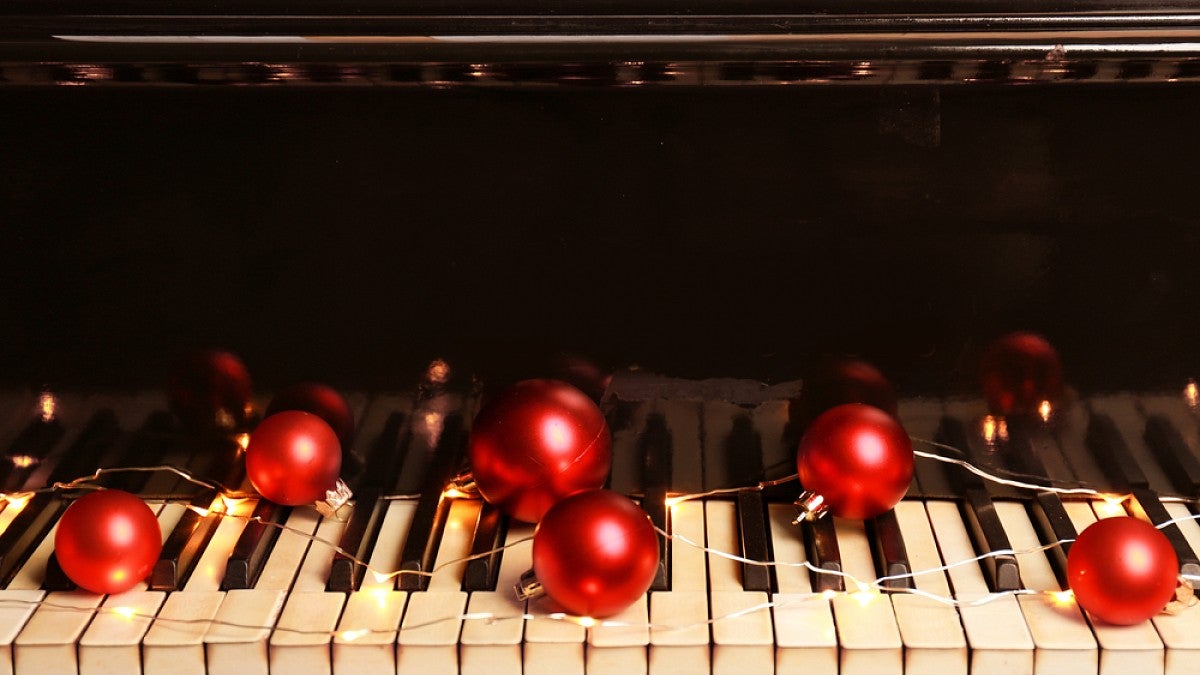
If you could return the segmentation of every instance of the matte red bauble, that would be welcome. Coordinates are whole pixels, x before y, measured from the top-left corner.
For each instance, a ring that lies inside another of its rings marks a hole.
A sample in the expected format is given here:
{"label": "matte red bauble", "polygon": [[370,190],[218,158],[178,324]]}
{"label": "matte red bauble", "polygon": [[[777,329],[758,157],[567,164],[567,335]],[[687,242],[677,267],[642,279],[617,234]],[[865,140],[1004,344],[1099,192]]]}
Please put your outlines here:
{"label": "matte red bauble", "polygon": [[646,593],[653,581],[659,561],[657,535],[645,512],[626,497],[607,490],[590,490],[575,494],[559,502],[546,512],[535,532],[532,553],[533,573],[547,596],[569,613],[582,616],[605,617],[620,612]]}
{"label": "matte red bauble", "polygon": [[819,415],[836,406],[849,403],[862,403],[876,407],[893,416],[897,415],[898,402],[894,388],[885,376],[874,366],[866,361],[855,359],[835,359],[825,363],[804,379],[800,396],[789,402],[789,422],[801,430],[806,429]]}
{"label": "matte red bauble", "polygon": [[58,524],[54,542],[55,554],[64,573],[81,588],[100,594],[120,593],[129,590],[148,575],[158,558],[162,547],[161,534],[156,516],[140,498],[123,491],[111,489],[90,493],[75,500],[64,513]]}
{"label": "matte red bauble", "polygon": [[528,522],[537,522],[550,507],[565,497],[581,490],[598,488],[603,485],[611,467],[611,437],[606,421],[595,403],[576,388],[556,380],[536,379],[520,382],[502,392],[477,415],[470,435],[469,454],[473,477],[483,498],[514,518]]}
{"label": "matte red bauble", "polygon": [[818,417],[808,429],[800,442],[797,458],[798,474],[805,492],[797,503],[803,518],[819,517],[827,510],[836,516],[864,520],[886,512],[902,499],[910,484],[914,468],[914,456],[909,436],[895,418],[877,408],[862,404],[845,404],[831,409]]}
{"label": "matte red bauble", "polygon": [[325,499],[327,490],[333,490],[338,481],[341,464],[341,448],[333,429],[318,416],[303,411],[284,411],[264,419],[251,435],[245,454],[246,472],[256,490],[264,497],[275,503],[292,506],[312,503]]}
{"label": "matte red bauble", "polygon": [[982,358],[980,371],[983,390],[991,411],[996,414],[1035,413],[1044,401],[1055,402],[1062,394],[1063,380],[1062,366],[1056,349],[1041,336],[1026,332],[1017,332],[1000,337],[991,344]]}
{"label": "matte red bauble", "polygon": [[1135,518],[1122,516],[1102,519],[1088,526],[1071,546],[1068,554],[1067,581],[1079,605],[1096,617],[1113,624],[1128,625],[1139,623],[1159,613],[1174,597],[1179,569],[1177,556],[1165,535],[1150,524]]}
{"label": "matte red bauble", "polygon": [[251,381],[245,366],[237,356],[229,352],[216,350],[196,350],[181,358],[168,380],[167,391],[170,408],[187,427],[198,429],[221,429],[227,431],[243,427],[248,417],[248,409],[251,399]]}
{"label": "matte red bauble", "polygon": [[307,412],[317,415],[334,430],[344,451],[349,451],[355,431],[355,423],[352,410],[344,398],[334,388],[318,383],[300,383],[284,389],[275,395],[267,409],[266,416],[289,410],[295,410]]}

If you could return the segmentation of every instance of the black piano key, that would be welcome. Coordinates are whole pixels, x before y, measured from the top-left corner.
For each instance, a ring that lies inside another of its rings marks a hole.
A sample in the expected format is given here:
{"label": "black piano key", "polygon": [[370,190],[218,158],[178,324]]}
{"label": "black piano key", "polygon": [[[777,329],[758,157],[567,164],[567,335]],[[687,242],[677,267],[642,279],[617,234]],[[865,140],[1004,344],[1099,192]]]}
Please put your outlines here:
{"label": "black piano key", "polygon": [[[838,573],[843,571],[834,521],[831,517],[826,517],[802,523],[808,558],[816,568]],[[830,574],[811,572],[812,586],[815,592],[835,591],[839,592],[845,590],[844,578],[838,574]]]}
{"label": "black piano key", "polygon": [[[117,453],[113,459],[112,467],[152,466],[159,464],[177,438],[174,416],[164,411],[158,411],[150,415],[140,429],[135,432],[121,452]],[[140,492],[149,480],[152,474],[148,472],[120,472],[103,475],[99,482],[106,487],[136,493]]]}
{"label": "black piano key", "polygon": [[912,571],[900,527],[894,511],[890,510],[870,520],[867,530],[873,545],[873,552],[882,577],[901,576],[902,578],[886,580],[883,585],[888,588],[909,589],[914,587],[912,578],[908,576]]}
{"label": "black piano key", "polygon": [[[181,589],[190,575],[195,564],[215,532],[222,516],[215,513],[202,514],[190,508],[185,510],[176,526],[168,536],[150,576],[148,590],[169,591]],[[189,500],[189,506],[204,510],[212,508],[216,495],[214,491],[205,491]]]}
{"label": "black piano key", "polygon": [[[1147,488],[1136,487],[1131,490],[1132,498],[1129,502],[1129,506],[1134,515],[1148,520],[1156,526],[1171,520],[1172,518],[1155,493]],[[1187,541],[1177,524],[1159,528],[1169,541],[1177,556],[1181,575],[1200,575],[1200,559]]]}
{"label": "black piano key", "polygon": [[[641,474],[643,490],[642,507],[655,527],[668,531],[668,510],[666,504],[667,493],[670,486],[672,452],[673,446],[671,435],[667,427],[665,418],[659,412],[647,416],[646,425],[638,439],[638,448],[643,459]],[[657,540],[659,548],[659,564],[650,589],[656,591],[669,590],[669,548],[667,538],[659,536]]]}
{"label": "black piano key", "polygon": [[[7,587],[33,550],[44,538],[67,507],[67,502],[56,494],[41,493],[32,496],[19,513],[0,536],[0,587]],[[7,508],[13,508],[11,504]]]}
{"label": "black piano key", "polygon": [[1020,573],[1015,555],[1012,551],[1012,547],[991,499],[982,488],[967,488],[962,507],[968,527],[980,553],[994,553],[980,561],[992,592],[1002,592],[1021,589]]}
{"label": "black piano key", "polygon": [[1032,520],[1044,545],[1062,541],[1066,543],[1047,549],[1046,551],[1060,585],[1063,589],[1069,587],[1066,572],[1066,565],[1071,543],[1078,535],[1059,495],[1051,493],[1039,493],[1033,503]]}
{"label": "black piano key", "polygon": [[466,563],[462,588],[466,592],[496,590],[497,579],[502,552],[496,550],[503,544],[508,528],[508,518],[496,507],[486,502],[482,504],[474,533],[470,554],[473,558]]}
{"label": "black piano key", "polygon": [[629,496],[643,493],[642,476],[645,457],[639,442],[640,435],[643,430],[648,411],[652,409],[652,404],[647,402],[631,402],[617,401],[610,404],[605,416],[612,436],[612,457],[611,468],[605,485],[607,489]]}
{"label": "black piano key", "polygon": [[292,509],[261,498],[234,547],[229,558],[221,586],[223,590],[245,589],[253,587],[281,531],[277,526],[285,522]]}
{"label": "black piano key", "polygon": [[1145,430],[1145,441],[1176,488],[1185,496],[1200,497],[1200,461],[1192,453],[1179,432],[1165,416],[1153,415],[1147,419]]}
{"label": "black piano key", "polygon": [[[445,416],[441,433],[425,478],[425,483],[418,500],[411,527],[401,554],[399,570],[432,571],[441,537],[442,528],[449,510],[449,501],[442,496],[447,485],[460,471],[467,443],[467,430],[461,414],[455,412]],[[414,574],[402,574],[397,577],[396,589],[407,591],[426,590],[430,577]]]}
{"label": "black piano key", "polygon": [[1115,423],[1107,414],[1092,414],[1087,430],[1085,441],[1090,451],[1097,458],[1097,463],[1113,483],[1117,490],[1124,491],[1136,487],[1149,488],[1149,481],[1133,456]]}
{"label": "black piano key", "polygon": [[350,485],[355,494],[354,507],[339,542],[339,547],[351,554],[335,553],[327,582],[327,590],[335,592],[351,592],[359,588],[365,571],[364,567],[356,563],[355,559],[365,561],[369,559],[386,511],[387,501],[382,499],[386,490],[397,485],[400,469],[404,464],[412,444],[408,415],[397,411],[390,414],[380,435],[372,441],[362,471]]}
{"label": "black piano key", "polygon": [[40,462],[46,459],[65,433],[63,426],[56,420],[44,421],[39,419],[26,426],[10,446],[5,456],[0,459],[0,492],[10,493],[21,490],[29,476]]}
{"label": "black piano key", "polygon": [[[734,485],[754,486],[763,480],[762,442],[748,415],[740,413],[734,420],[729,436],[725,442],[723,455],[726,466],[726,474]],[[742,557],[752,560],[765,561],[770,559],[769,541],[767,531],[766,511],[762,493],[756,492],[739,492],[737,496],[737,508]],[[772,592],[771,567],[742,563],[743,588],[747,591]]]}

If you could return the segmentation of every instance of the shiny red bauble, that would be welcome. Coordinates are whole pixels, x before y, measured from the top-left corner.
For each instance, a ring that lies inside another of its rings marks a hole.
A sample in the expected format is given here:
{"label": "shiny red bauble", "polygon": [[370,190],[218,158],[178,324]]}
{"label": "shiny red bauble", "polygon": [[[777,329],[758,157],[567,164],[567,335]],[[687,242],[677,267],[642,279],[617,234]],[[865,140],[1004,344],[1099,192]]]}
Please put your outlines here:
{"label": "shiny red bauble", "polygon": [[1068,555],[1067,580],[1078,604],[1094,616],[1112,624],[1129,625],[1141,622],[1159,613],[1174,597],[1179,570],[1177,556],[1165,535],[1150,524],[1135,518],[1122,516],[1099,520],[1086,528],[1071,546]]}
{"label": "shiny red bauble", "polygon": [[355,422],[352,410],[344,398],[333,388],[323,384],[309,382],[294,385],[279,392],[275,395],[267,409],[266,416],[289,410],[305,411],[317,415],[334,430],[344,451],[349,449],[355,432]]}
{"label": "shiny red bauble", "polygon": [[55,536],[55,554],[64,573],[81,588],[100,594],[120,593],[129,590],[149,574],[158,558],[162,547],[161,534],[156,516],[140,498],[123,491],[110,489],[90,493],[75,500],[60,519]]}
{"label": "shiny red bauble", "polygon": [[992,412],[1001,415],[1037,412],[1043,401],[1055,402],[1061,396],[1063,385],[1063,371],[1058,353],[1049,342],[1037,334],[1026,332],[1016,332],[1000,337],[991,343],[981,360],[980,375],[985,397]]}
{"label": "shiny red bauble", "polygon": [[576,388],[557,380],[535,379],[520,382],[502,392],[484,407],[474,421],[469,440],[469,457],[473,477],[483,498],[517,520],[536,523],[548,509],[563,498],[581,490],[598,488],[603,485],[611,467],[611,437],[606,421],[596,404]]}
{"label": "shiny red bauble", "polygon": [[789,403],[789,422],[802,430],[807,428],[819,415],[836,406],[849,403],[862,403],[876,407],[896,417],[898,406],[896,392],[887,378],[873,365],[863,360],[844,358],[827,361],[804,379],[800,395]]}
{"label": "shiny red bauble", "polygon": [[816,419],[804,434],[798,449],[797,464],[800,481],[804,489],[819,495],[832,514],[839,517],[866,519],[886,512],[902,499],[910,484],[914,468],[914,456],[909,436],[894,417],[874,407],[862,404],[845,404],[828,410]]}
{"label": "shiny red bauble", "polygon": [[170,408],[187,427],[195,429],[217,429],[230,430],[241,428],[247,421],[252,390],[250,377],[242,361],[231,352],[216,350],[197,350],[187,354],[179,360],[168,380],[167,391]]}
{"label": "shiny red bauble", "polygon": [[246,472],[256,490],[265,498],[278,504],[291,506],[314,503],[325,498],[326,491],[334,488],[341,469],[341,448],[334,430],[317,415],[300,411],[284,411],[266,418],[252,433],[245,454]]}
{"label": "shiny red bauble", "polygon": [[546,595],[567,612],[580,616],[605,617],[620,612],[646,593],[653,581],[659,561],[657,535],[645,512],[626,497],[607,490],[587,490],[563,499],[546,512],[535,532],[532,553],[533,570]]}

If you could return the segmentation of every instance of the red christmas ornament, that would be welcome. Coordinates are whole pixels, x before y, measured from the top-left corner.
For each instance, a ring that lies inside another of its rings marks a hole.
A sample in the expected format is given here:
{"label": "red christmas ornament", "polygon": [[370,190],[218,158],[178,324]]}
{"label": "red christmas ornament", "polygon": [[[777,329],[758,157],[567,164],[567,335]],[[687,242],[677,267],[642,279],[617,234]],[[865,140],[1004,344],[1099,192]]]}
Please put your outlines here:
{"label": "red christmas ornament", "polygon": [[657,535],[645,512],[624,496],[605,490],[587,490],[563,499],[545,513],[535,532],[532,554],[533,569],[523,577],[517,593],[524,598],[543,593],[569,613],[582,616],[605,617],[620,612],[646,593],[653,581],[659,562]]}
{"label": "red christmas ornament", "polygon": [[1061,395],[1063,384],[1062,366],[1057,351],[1041,336],[1026,332],[1017,332],[1000,337],[989,346],[983,357],[980,370],[983,390],[992,413],[1002,415],[1037,412],[1043,401],[1056,401]]}
{"label": "red christmas ornament", "polygon": [[[341,448],[334,430],[317,415],[301,411],[284,411],[266,418],[251,435],[245,454],[246,472],[256,490],[264,497],[275,503],[292,506],[315,502],[334,501],[329,492],[338,492],[345,488],[339,477],[341,465]],[[330,505],[334,510],[346,500],[342,499]]]}
{"label": "red christmas ornament", "polygon": [[251,398],[251,381],[245,366],[237,356],[229,352],[216,350],[201,350],[189,353],[180,360],[168,380],[167,391],[170,408],[187,427],[195,429],[212,429],[231,430],[241,428],[246,424]]}
{"label": "red christmas ornament", "polygon": [[898,410],[896,391],[886,377],[874,366],[866,361],[855,359],[836,359],[825,363],[805,379],[799,397],[789,402],[789,422],[801,430],[806,429],[819,415],[836,406],[848,403],[862,403],[876,407],[895,417]]}
{"label": "red christmas ornament", "polygon": [[905,494],[911,481],[914,468],[914,456],[909,436],[895,418],[872,406],[854,403],[835,407],[818,417],[809,428],[800,442],[797,459],[798,474],[805,491],[796,503],[801,518],[819,518],[827,510],[840,517],[864,519],[876,516],[892,508]]}
{"label": "red christmas ornament", "polygon": [[519,521],[537,522],[550,507],[563,498],[580,490],[598,488],[603,485],[611,466],[611,436],[604,418],[596,404],[576,388],[560,381],[537,379],[520,382],[499,394],[475,418],[469,441],[469,456],[474,480],[482,497]]}
{"label": "red christmas ornament", "polygon": [[318,383],[300,383],[287,388],[276,394],[267,409],[267,417],[279,412],[290,410],[305,411],[316,415],[326,422],[335,432],[344,451],[349,451],[355,431],[355,423],[353,413],[346,401],[334,388]]}
{"label": "red christmas ornament", "polygon": [[155,515],[140,498],[120,490],[110,489],[90,493],[74,501],[62,516],[55,535],[55,554],[62,569],[70,579],[83,589],[100,594],[120,593],[130,589],[147,576],[158,559],[162,546],[161,534]]}
{"label": "red christmas ornament", "polygon": [[1102,519],[1088,526],[1071,546],[1068,555],[1067,581],[1079,605],[1104,621],[1119,625],[1135,624],[1150,618],[1161,611],[1174,597],[1179,569],[1175,552],[1164,534],[1146,522],[1129,516]]}

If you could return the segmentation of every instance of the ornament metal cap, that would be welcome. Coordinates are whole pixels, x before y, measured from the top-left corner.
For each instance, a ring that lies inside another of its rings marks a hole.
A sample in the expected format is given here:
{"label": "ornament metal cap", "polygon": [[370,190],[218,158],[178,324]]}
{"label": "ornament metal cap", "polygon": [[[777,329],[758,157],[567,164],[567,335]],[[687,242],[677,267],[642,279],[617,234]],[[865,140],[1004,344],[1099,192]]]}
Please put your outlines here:
{"label": "ornament metal cap", "polygon": [[540,597],[546,593],[534,570],[530,569],[521,575],[518,583],[514,585],[514,589],[517,599],[522,601]]}
{"label": "ornament metal cap", "polygon": [[452,479],[447,488],[447,492],[454,492],[457,496],[472,497],[479,497],[479,491],[474,477],[472,472],[468,470],[460,473]]}
{"label": "ornament metal cap", "polygon": [[1198,602],[1191,581],[1181,575],[1178,579],[1178,583],[1172,600],[1168,602],[1164,608],[1164,613],[1171,615],[1177,614],[1188,608],[1195,606]]}
{"label": "ornament metal cap", "polygon": [[352,491],[341,478],[336,480],[333,488],[326,491],[324,500],[318,500],[314,505],[317,511],[323,516],[327,518],[331,518],[338,514],[343,507],[353,495]]}
{"label": "ornament metal cap", "polygon": [[824,497],[812,491],[805,490],[793,504],[796,510],[796,517],[791,523],[798,524],[803,521],[811,521],[819,519],[825,515],[829,510],[829,506],[825,501]]}

